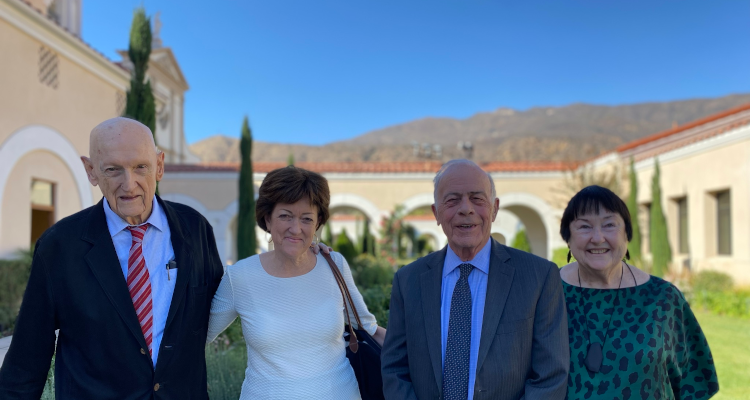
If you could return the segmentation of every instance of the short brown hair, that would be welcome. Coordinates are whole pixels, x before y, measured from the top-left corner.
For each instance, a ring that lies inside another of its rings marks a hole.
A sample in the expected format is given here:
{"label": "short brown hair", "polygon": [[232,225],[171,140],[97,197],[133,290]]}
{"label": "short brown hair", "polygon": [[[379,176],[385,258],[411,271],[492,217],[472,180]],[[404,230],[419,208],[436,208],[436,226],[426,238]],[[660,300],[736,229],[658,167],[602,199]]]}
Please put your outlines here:
{"label": "short brown hair", "polygon": [[320,174],[293,166],[286,166],[272,171],[268,173],[261,184],[255,210],[256,220],[260,228],[267,232],[266,217],[271,215],[277,203],[293,204],[304,198],[308,200],[312,206],[316,207],[318,212],[318,223],[316,230],[328,220],[329,215],[330,192],[327,180]]}

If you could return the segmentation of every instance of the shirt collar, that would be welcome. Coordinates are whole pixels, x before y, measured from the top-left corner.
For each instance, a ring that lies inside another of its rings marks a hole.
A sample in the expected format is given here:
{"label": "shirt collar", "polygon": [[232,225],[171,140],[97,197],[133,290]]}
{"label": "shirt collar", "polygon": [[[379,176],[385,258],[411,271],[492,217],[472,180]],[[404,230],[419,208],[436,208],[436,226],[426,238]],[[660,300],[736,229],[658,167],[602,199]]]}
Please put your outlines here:
{"label": "shirt collar", "polygon": [[[113,211],[106,198],[103,199],[104,205],[104,209],[107,225],[111,236],[114,236],[128,227],[133,225],[129,224]],[[153,201],[152,212],[151,214],[145,223],[148,223],[160,231],[164,231],[164,228],[167,223],[166,216],[163,210],[159,204],[155,195]]]}
{"label": "shirt collar", "polygon": [[489,273],[489,264],[491,245],[491,237],[481,250],[476,254],[472,260],[466,261],[462,261],[451,248],[449,244],[447,247],[447,252],[444,264],[443,273],[443,277],[445,277],[461,264],[468,263],[472,264],[476,268],[487,274]]}

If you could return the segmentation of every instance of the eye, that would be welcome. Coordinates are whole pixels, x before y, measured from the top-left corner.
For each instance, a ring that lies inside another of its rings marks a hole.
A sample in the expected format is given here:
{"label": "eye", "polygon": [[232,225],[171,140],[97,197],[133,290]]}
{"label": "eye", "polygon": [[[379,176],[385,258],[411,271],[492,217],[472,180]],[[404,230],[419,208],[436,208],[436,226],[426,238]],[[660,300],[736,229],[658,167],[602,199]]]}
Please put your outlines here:
{"label": "eye", "polygon": [[313,219],[309,217],[304,217],[303,219],[302,217],[302,222],[306,224],[311,224],[313,223]]}
{"label": "eye", "polygon": [[277,217],[283,221],[287,221],[292,217],[288,214],[281,214]]}

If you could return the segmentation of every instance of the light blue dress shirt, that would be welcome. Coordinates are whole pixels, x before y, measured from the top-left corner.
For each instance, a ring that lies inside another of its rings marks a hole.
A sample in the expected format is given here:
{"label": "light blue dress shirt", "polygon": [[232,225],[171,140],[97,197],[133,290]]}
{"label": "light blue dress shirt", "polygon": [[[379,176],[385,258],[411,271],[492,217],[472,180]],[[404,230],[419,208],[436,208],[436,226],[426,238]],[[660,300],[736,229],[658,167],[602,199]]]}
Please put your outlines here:
{"label": "light blue dress shirt", "polygon": [[[152,297],[153,330],[152,335],[152,362],[155,367],[175,286],[178,268],[167,271],[166,264],[175,257],[171,242],[170,228],[165,214],[154,196],[152,212],[147,221],[150,225],[147,229],[143,240],[142,251],[150,277]],[[128,263],[128,258],[132,240],[131,232],[126,229],[130,225],[113,211],[104,197],[104,208],[107,224],[125,280],[127,281]]]}
{"label": "light blue dress shirt", "polygon": [[468,400],[472,400],[476,375],[478,353],[481,335],[484,308],[486,296],[490,261],[491,238],[471,261],[462,261],[448,245],[447,252],[443,267],[441,299],[441,334],[443,367],[444,367],[450,317],[451,302],[454,289],[460,275],[459,266],[464,263],[471,263],[474,267],[468,278],[472,302],[469,382]]}

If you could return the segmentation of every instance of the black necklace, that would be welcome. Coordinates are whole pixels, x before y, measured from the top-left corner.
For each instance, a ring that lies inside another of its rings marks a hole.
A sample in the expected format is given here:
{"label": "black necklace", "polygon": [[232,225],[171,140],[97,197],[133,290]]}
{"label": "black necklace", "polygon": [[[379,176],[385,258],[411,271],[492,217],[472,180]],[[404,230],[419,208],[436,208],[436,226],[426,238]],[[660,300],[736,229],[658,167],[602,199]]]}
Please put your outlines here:
{"label": "black necklace", "polygon": [[[603,343],[591,343],[591,335],[589,331],[588,324],[587,314],[584,306],[581,306],[583,310],[586,324],[585,328],[588,335],[588,344],[586,356],[583,363],[590,372],[597,373],[601,368],[603,361],[603,348],[609,336],[612,318],[615,312],[615,308],[618,300],[624,273],[624,266],[621,270],[621,277],[616,294],[616,296],[612,306],[612,310],[610,314],[610,319],[607,324]],[[576,273],[578,273],[579,287],[582,289],[580,274],[580,265]],[[637,281],[631,268],[628,266],[636,287],[637,285]],[[583,295],[580,300],[583,301]],[[623,265],[627,265],[624,261]]]}

